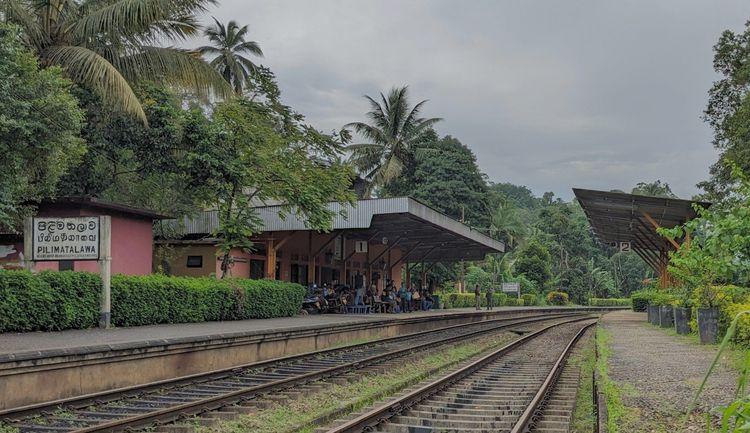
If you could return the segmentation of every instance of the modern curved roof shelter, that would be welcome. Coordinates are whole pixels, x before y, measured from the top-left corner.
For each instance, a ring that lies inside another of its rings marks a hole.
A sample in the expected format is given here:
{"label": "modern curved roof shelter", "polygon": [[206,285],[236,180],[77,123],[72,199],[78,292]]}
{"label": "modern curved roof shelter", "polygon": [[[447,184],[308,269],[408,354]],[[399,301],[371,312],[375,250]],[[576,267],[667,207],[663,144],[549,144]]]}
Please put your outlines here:
{"label": "modern curved roof shelter", "polygon": [[656,230],[661,227],[671,228],[682,224],[698,216],[694,206],[709,207],[712,203],[673,198],[657,197],[574,188],[574,193],[586,215],[597,239],[603,243],[618,247],[622,244],[638,254],[660,277],[662,285],[669,285],[669,277],[665,269],[669,260],[668,253],[678,248],[681,242],[690,242],[689,238],[678,240],[670,240],[660,235]]}

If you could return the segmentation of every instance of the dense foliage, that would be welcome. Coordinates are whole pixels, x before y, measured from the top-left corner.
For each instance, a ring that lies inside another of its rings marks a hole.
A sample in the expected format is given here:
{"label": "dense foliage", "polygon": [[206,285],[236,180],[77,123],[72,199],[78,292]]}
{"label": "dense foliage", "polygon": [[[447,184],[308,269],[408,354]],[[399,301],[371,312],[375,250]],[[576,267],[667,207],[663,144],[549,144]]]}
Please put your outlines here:
{"label": "dense foliage", "polygon": [[[444,308],[466,308],[475,307],[476,303],[476,296],[472,293],[452,293],[442,298]],[[493,298],[493,306],[521,306],[526,305],[524,299],[519,299],[514,297],[510,297],[504,293],[494,293]],[[482,293],[480,300],[480,307],[487,307],[487,297],[485,293]]]}
{"label": "dense foliage", "polygon": [[[115,275],[112,280],[112,323],[116,326],[131,326],[164,323],[177,323],[290,316],[296,314],[301,307],[305,289],[296,284],[265,280],[170,277],[161,275],[135,276]],[[43,272],[36,274],[24,271],[0,271],[0,332],[73,329],[92,327],[97,324],[99,315],[99,297],[101,281],[97,275],[83,272]]]}
{"label": "dense foliage", "polygon": [[630,298],[590,298],[587,304],[591,306],[612,307],[619,306],[626,307],[631,307],[632,303]]}
{"label": "dense foliage", "polygon": [[736,178],[732,175],[733,167],[738,167],[746,175],[750,175],[750,137],[747,132],[750,125],[750,32],[750,21],[742,33],[729,30],[724,31],[714,47],[714,69],[722,77],[714,83],[709,93],[709,99],[705,114],[705,118],[714,131],[713,144],[720,154],[718,161],[711,166],[710,179],[699,184],[706,192],[706,198],[715,201],[720,200],[728,196]]}
{"label": "dense foliage", "polygon": [[78,136],[84,116],[70,92],[71,83],[63,78],[59,68],[40,69],[36,57],[22,46],[22,33],[16,28],[0,22],[0,109],[0,199],[0,225],[7,227],[16,225],[25,212],[24,203],[51,195],[55,189],[58,180],[70,166],[76,164],[84,151],[83,142]]}
{"label": "dense foliage", "polygon": [[231,87],[213,68],[190,50],[164,46],[165,42],[183,40],[198,33],[196,15],[204,11],[211,2],[207,0],[179,0],[146,2],[123,0],[106,1],[98,0],[68,1],[60,0],[5,0],[0,11],[8,21],[22,27],[28,47],[34,51],[44,65],[61,67],[68,78],[99,95],[109,107],[135,116],[145,123],[147,118],[138,97],[131,86],[141,80],[157,80],[194,91],[206,96],[213,94],[227,96],[232,94]]}
{"label": "dense foliage", "polygon": [[664,235],[673,239],[686,239],[681,244],[679,249],[670,255],[669,271],[676,279],[678,283],[690,290],[700,291],[699,302],[704,306],[714,306],[719,299],[715,284],[729,283],[745,286],[750,285],[750,181],[739,169],[735,169],[733,186],[730,191],[731,195],[720,205],[697,209],[699,217],[671,229],[659,230]]}
{"label": "dense foliage", "polygon": [[561,306],[569,304],[569,298],[567,293],[563,292],[554,291],[550,291],[547,295],[547,301],[550,305],[554,305]]}

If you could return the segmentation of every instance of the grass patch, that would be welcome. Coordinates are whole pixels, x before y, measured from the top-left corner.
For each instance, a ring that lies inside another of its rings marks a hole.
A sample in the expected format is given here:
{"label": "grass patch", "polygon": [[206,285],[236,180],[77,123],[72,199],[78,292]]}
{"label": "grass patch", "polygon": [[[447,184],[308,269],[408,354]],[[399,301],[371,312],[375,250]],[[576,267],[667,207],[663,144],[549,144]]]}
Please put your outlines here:
{"label": "grass patch", "polygon": [[[720,365],[733,369],[741,374],[744,370],[744,359],[745,355],[749,349],[738,344],[731,342],[721,355]],[[676,338],[685,343],[706,348],[719,349],[719,343],[709,345],[701,344],[697,333],[692,333],[685,335],[679,334],[672,328],[664,328],[654,325],[649,324],[645,325],[659,330],[671,336]]]}
{"label": "grass patch", "polygon": [[18,433],[19,429],[15,427],[6,424],[2,422],[0,422],[0,433]]}
{"label": "grass patch", "polygon": [[593,385],[593,373],[596,365],[595,346],[591,339],[587,339],[580,352],[570,358],[569,363],[580,368],[580,381],[576,396],[576,402],[570,429],[571,433],[593,433],[595,420],[594,412]]}
{"label": "grass patch", "polygon": [[440,373],[461,362],[477,356],[499,347],[515,337],[507,333],[501,333],[472,342],[462,343],[421,357],[403,358],[403,364],[383,374],[363,374],[359,380],[345,385],[330,384],[322,391],[306,395],[303,399],[287,401],[283,405],[275,404],[269,408],[248,416],[242,416],[236,420],[224,422],[208,427],[198,427],[198,433],[254,433],[309,432],[320,426],[321,420],[339,417],[370,405],[385,397],[396,393],[418,382]]}
{"label": "grass patch", "polygon": [[605,396],[608,417],[607,421],[608,433],[618,433],[622,431],[620,428],[628,416],[629,410],[623,405],[622,398],[621,389],[609,376],[609,370],[608,366],[609,360],[612,354],[610,332],[598,325],[597,332],[596,344],[599,356],[596,362],[596,367],[599,380],[598,386]]}

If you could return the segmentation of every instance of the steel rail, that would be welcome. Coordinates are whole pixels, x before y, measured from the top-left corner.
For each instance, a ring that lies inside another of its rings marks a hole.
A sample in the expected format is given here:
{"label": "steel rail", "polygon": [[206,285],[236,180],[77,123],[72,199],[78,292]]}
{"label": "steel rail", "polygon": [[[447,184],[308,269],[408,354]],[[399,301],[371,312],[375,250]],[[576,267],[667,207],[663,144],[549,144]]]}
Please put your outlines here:
{"label": "steel rail", "polygon": [[[541,329],[528,334],[449,374],[438,380],[425,385],[383,405],[378,406],[367,412],[349,421],[327,431],[326,433],[356,433],[374,431],[378,425],[386,422],[395,416],[440,391],[469,376],[494,361],[501,356],[510,352],[555,327],[570,323],[594,319],[590,317],[584,317],[565,321],[547,326]],[[591,326],[597,322],[593,322],[584,326],[582,330]]]}
{"label": "steel rail", "polygon": [[[238,374],[242,370],[263,368],[311,357],[315,357],[332,353],[354,350],[372,345],[388,343],[401,340],[407,340],[415,336],[443,332],[466,327],[494,323],[502,323],[524,320],[530,323],[551,319],[560,318],[582,313],[557,313],[555,314],[536,314],[518,317],[500,318],[443,327],[374,340],[347,346],[330,348],[281,357],[224,368],[168,379],[77,396],[14,408],[0,410],[0,419],[11,422],[47,411],[53,411],[63,407],[79,409],[95,404],[101,404],[130,397],[136,397],[144,393],[159,389],[168,388],[220,379]],[[513,324],[521,324],[527,322],[513,322]]]}
{"label": "steel rail", "polygon": [[510,433],[522,433],[526,431],[528,426],[539,409],[541,404],[550,391],[553,389],[556,382],[573,347],[588,329],[595,324],[595,322],[582,327],[569,342],[554,364],[544,381],[512,429]]}
{"label": "steel rail", "polygon": [[[551,316],[541,316],[494,320],[488,322],[499,322],[496,326],[476,330],[465,334],[455,335],[442,339],[423,343],[402,349],[379,354],[355,361],[348,362],[321,370],[290,377],[263,384],[248,387],[218,395],[198,400],[106,422],[82,428],[74,428],[69,431],[73,433],[116,432],[129,429],[172,422],[184,417],[218,409],[236,403],[249,400],[261,394],[266,394],[272,391],[287,389],[294,386],[375,364],[383,360],[401,357],[413,352],[443,345],[489,332],[505,329],[520,325],[570,317],[571,313]],[[481,324],[486,322],[477,322],[470,324],[457,325],[435,330],[441,331]],[[383,342],[379,340],[370,344]],[[351,349],[351,345],[344,349]],[[572,316],[581,316],[577,313]],[[389,342],[395,338],[389,338]]]}

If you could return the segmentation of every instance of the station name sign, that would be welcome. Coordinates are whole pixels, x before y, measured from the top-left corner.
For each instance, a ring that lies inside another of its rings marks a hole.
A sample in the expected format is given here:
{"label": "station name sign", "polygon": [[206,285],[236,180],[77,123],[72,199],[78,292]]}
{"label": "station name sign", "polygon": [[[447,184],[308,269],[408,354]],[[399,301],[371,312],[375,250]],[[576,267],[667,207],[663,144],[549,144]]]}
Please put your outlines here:
{"label": "station name sign", "polygon": [[520,293],[520,283],[516,282],[510,282],[508,283],[502,283],[501,290],[505,293]]}
{"label": "station name sign", "polygon": [[72,217],[63,218],[47,217],[33,218],[32,249],[32,260],[37,261],[84,260],[99,260],[100,244],[100,218],[96,216]]}

